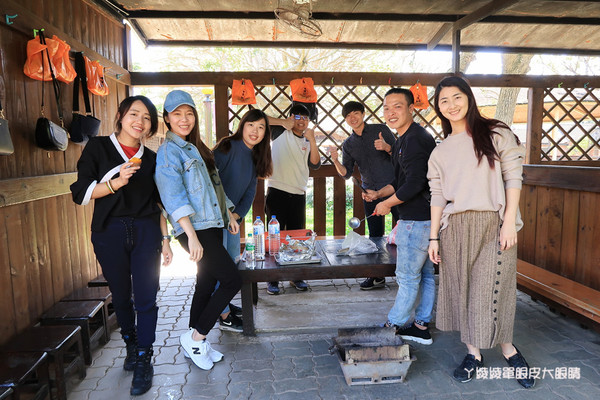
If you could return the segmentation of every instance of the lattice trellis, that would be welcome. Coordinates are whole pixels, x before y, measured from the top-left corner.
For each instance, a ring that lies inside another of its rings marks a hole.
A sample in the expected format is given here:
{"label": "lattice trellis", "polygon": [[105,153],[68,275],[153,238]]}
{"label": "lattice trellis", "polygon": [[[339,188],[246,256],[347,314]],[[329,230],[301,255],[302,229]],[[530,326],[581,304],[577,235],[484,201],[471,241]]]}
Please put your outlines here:
{"label": "lattice trellis", "polygon": [[[327,150],[329,146],[336,146],[339,150],[343,142],[352,132],[345,122],[341,114],[343,104],[349,101],[359,101],[365,106],[366,121],[370,123],[384,123],[382,115],[383,97],[390,87],[386,86],[345,86],[322,85],[315,86],[318,96],[317,106],[318,110],[318,118],[315,124],[315,134],[318,146],[324,163],[332,163]],[[253,106],[264,111],[267,115],[278,118],[287,118],[292,100],[287,85],[270,85],[266,86],[255,86],[257,104]],[[416,110],[414,117],[416,122],[424,127],[438,140],[442,139],[441,128],[433,107],[423,110]],[[242,116],[249,110],[248,106],[229,106],[229,128],[230,134],[235,130]],[[231,92],[228,96],[231,100]]]}
{"label": "lattice trellis", "polygon": [[595,161],[600,160],[600,125],[598,116],[600,112],[600,89],[584,88],[547,88],[544,94],[543,122],[541,152],[541,161]]}

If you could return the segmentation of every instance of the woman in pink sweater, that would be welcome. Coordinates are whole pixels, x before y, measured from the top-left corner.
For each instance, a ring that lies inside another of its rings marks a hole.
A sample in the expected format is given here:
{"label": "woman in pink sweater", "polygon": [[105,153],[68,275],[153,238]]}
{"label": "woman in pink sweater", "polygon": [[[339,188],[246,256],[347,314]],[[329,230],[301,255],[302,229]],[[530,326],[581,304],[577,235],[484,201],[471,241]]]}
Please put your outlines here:
{"label": "woman in pink sweater", "polygon": [[463,78],[453,76],[445,78],[437,85],[434,97],[436,112],[441,121],[445,139],[432,153],[428,165],[428,177],[431,189],[431,231],[429,253],[431,260],[440,265],[439,293],[436,326],[439,330],[461,331],[461,341],[467,345],[467,355],[454,372],[454,378],[462,383],[470,381],[484,365],[480,349],[487,349],[500,345],[505,359],[518,382],[525,388],[534,387],[535,381],[530,375],[529,366],[517,348],[512,345],[514,320],[516,305],[516,254],[517,232],[522,226],[518,208],[522,179],[522,166],[524,150],[518,139],[506,124],[498,120],[485,118],[480,114],[471,88]]}

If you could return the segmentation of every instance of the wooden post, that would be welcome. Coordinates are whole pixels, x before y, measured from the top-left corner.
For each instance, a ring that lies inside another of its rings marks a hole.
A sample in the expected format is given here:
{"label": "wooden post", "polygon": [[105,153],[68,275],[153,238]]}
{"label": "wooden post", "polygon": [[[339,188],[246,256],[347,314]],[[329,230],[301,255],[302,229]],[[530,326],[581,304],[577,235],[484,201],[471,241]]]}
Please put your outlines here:
{"label": "wooden post", "polygon": [[544,88],[530,88],[528,91],[528,109],[527,126],[526,151],[525,164],[539,164],[541,161],[541,148],[542,132],[543,118],[544,96]]}
{"label": "wooden post", "polygon": [[216,138],[217,142],[223,137],[228,136],[229,132],[229,116],[228,93],[228,86],[225,84],[216,84],[215,87],[214,98],[215,96],[215,120]]}
{"label": "wooden post", "polygon": [[460,73],[460,30],[452,30],[452,58],[453,72],[456,74]]}

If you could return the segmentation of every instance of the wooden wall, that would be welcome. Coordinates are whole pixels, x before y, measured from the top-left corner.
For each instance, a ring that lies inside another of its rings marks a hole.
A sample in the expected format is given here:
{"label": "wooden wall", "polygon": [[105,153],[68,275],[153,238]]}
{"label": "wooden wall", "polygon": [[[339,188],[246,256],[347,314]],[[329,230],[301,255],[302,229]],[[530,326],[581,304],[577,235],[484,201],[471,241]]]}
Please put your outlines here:
{"label": "wooden wall", "polygon": [[[48,308],[75,289],[82,287],[99,273],[90,240],[92,204],[84,207],[73,204],[68,187],[75,177],[76,164],[83,147],[70,142],[66,152],[50,152],[37,148],[34,143],[34,131],[36,120],[40,116],[41,82],[26,77],[22,71],[26,56],[26,42],[32,38],[32,28],[45,28],[48,37],[56,34],[76,49],[110,67],[107,79],[111,95],[102,98],[93,96],[94,115],[102,121],[101,135],[110,134],[119,101],[126,96],[128,75],[116,79],[116,73],[125,72],[124,39],[126,32],[122,23],[82,0],[19,0],[3,0],[0,11],[19,15],[10,26],[3,23],[0,27],[0,96],[10,128],[15,150],[13,155],[0,157],[0,316],[0,344],[32,323]],[[62,106],[67,127],[71,120],[72,95],[73,85],[60,84],[63,93]],[[46,116],[59,123],[51,83],[45,83]]]}
{"label": "wooden wall", "polygon": [[533,166],[527,165],[524,169],[524,184],[521,194],[520,205],[524,226],[519,233],[518,258],[600,291],[600,248],[598,241],[600,224],[600,168],[595,168],[556,166]]}

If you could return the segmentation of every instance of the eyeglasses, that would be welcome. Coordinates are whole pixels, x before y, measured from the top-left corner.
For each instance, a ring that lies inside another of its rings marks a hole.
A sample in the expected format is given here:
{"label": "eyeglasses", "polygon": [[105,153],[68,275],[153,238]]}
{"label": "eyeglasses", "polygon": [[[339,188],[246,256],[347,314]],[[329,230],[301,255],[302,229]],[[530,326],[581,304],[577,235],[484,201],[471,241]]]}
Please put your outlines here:
{"label": "eyeglasses", "polygon": [[298,115],[293,115],[294,119],[297,120],[308,120],[309,118],[308,116]]}

